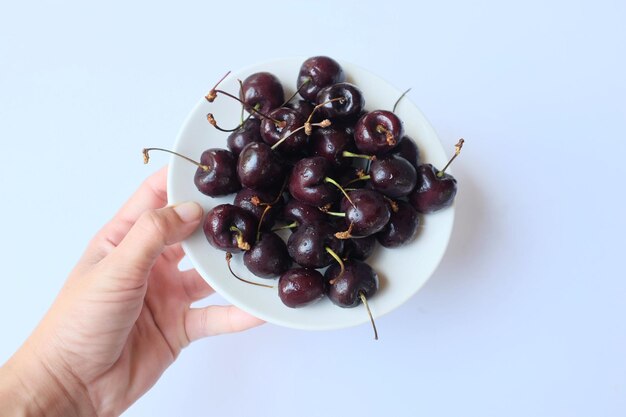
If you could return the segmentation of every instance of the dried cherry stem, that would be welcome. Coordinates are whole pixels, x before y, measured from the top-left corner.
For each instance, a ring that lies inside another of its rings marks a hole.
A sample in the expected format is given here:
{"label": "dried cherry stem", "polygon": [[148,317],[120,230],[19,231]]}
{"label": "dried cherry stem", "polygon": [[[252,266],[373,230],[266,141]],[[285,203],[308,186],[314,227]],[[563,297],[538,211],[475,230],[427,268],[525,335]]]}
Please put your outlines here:
{"label": "dried cherry stem", "polygon": [[[294,134],[304,129],[306,134],[307,128],[310,129],[314,126],[319,127],[327,127],[331,125],[331,120],[325,119],[318,123],[312,123],[314,124],[307,123],[290,132],[290,133],[279,140],[273,145],[271,147],[272,151],[273,150]],[[307,135],[311,134],[309,133]]]}
{"label": "dried cherry stem", "polygon": [[[279,121],[268,116],[260,111],[256,108],[257,106],[253,107],[250,107],[250,110],[257,114],[263,118],[267,119],[273,122],[276,126],[280,127],[284,127],[287,123],[284,121]],[[219,93],[231,98],[239,102],[243,105],[245,106],[246,104],[244,101],[237,97],[233,95],[232,94],[220,89],[216,89],[214,93]]]}
{"label": "dried cherry stem", "polygon": [[250,249],[250,244],[244,240],[243,233],[240,229],[235,226],[230,226],[229,230],[236,233],[236,240],[238,248],[242,250],[246,251]]}
{"label": "dried cherry stem", "polygon": [[459,140],[455,146],[455,153],[442,170],[440,170],[437,174],[438,178],[443,176],[445,171],[456,157],[460,154],[461,149],[464,143],[464,139],[463,138],[459,139]]}
{"label": "dried cherry stem", "polygon": [[264,210],[259,221],[257,228],[256,241],[260,240],[261,230],[262,223],[268,211],[271,210],[272,206],[271,205],[267,205]]}
{"label": "dried cherry stem", "polygon": [[275,228],[274,228],[270,231],[274,232],[282,230],[291,229],[298,227],[298,223],[295,221],[287,225]]}
{"label": "dried cherry stem", "polygon": [[352,237],[351,233],[353,229],[353,222],[351,222],[347,230],[342,232],[338,232],[334,234],[335,237],[342,240],[348,239]]}
{"label": "dried cherry stem", "polygon": [[172,154],[180,157],[188,161],[197,166],[205,172],[210,170],[211,168],[210,166],[202,164],[192,159],[173,151],[162,148],[152,147],[154,148],[144,148],[142,151],[144,160],[144,164],[148,163],[150,159],[149,154],[150,151],[160,151]]}
{"label": "dried cherry stem", "polygon": [[269,288],[275,288],[272,286],[268,285],[254,282],[244,279],[240,277],[236,274],[234,272],[232,269],[230,261],[231,261],[232,257],[232,253],[228,252],[226,254],[226,260],[228,268],[230,272],[234,277],[243,282],[254,285]]}
{"label": "dried cherry stem", "polygon": [[296,97],[305,85],[309,83],[311,80],[311,78],[307,78],[297,89],[292,96],[283,103],[281,107],[284,107]]}
{"label": "dried cherry stem", "polygon": [[343,193],[346,198],[355,209],[356,207],[355,205],[347,193],[340,184],[336,182],[336,181],[329,177],[325,177],[324,180],[325,183],[330,183],[334,185]]}
{"label": "dried cherry stem", "polygon": [[205,97],[208,102],[212,103],[215,99],[217,97],[216,90],[219,85],[231,72],[232,71],[228,71],[215,85],[209,92]]}
{"label": "dried cherry stem", "polygon": [[383,195],[383,198],[388,202],[391,209],[394,213],[397,213],[399,209],[398,204],[396,201],[388,197]]}
{"label": "dried cherry stem", "polygon": [[407,90],[403,92],[399,98],[398,98],[393,107],[392,112],[395,113],[397,106],[402,99],[403,98],[405,97],[407,93],[411,91],[411,88],[408,88]]}
{"label": "dried cherry stem", "polygon": [[342,154],[343,157],[354,158],[359,158],[369,160],[376,160],[376,156],[374,155],[359,154],[348,151],[343,151]]}
{"label": "dried cherry stem", "polygon": [[386,138],[386,142],[391,146],[395,146],[397,142],[392,133],[386,127],[379,123],[376,127],[376,131],[381,134],[384,133]]}
{"label": "dried cherry stem", "polygon": [[361,300],[365,306],[371,322],[373,328],[374,334],[374,339],[378,341],[378,334],[374,319],[368,304],[367,299],[364,292],[363,291],[359,291],[359,296]]}
{"label": "dried cherry stem", "polygon": [[345,268],[344,263],[340,256],[330,248],[326,246],[325,247],[326,252],[330,255],[337,261],[340,266],[340,272],[338,276],[329,281],[329,284],[332,285],[344,274]]}

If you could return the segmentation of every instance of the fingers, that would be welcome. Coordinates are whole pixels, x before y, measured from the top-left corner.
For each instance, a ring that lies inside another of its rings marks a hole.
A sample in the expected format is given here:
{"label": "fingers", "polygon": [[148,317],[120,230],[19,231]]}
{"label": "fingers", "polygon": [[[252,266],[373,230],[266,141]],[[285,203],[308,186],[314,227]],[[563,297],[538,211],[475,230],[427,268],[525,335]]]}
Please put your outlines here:
{"label": "fingers", "polygon": [[213,289],[200,275],[195,269],[192,269],[181,272],[181,281],[186,294],[191,302],[197,301],[207,297],[215,292]]}
{"label": "fingers", "polygon": [[138,189],[122,207],[114,217],[113,221],[121,222],[129,225],[128,228],[137,221],[143,212],[150,209],[157,209],[167,205],[167,190],[166,186],[167,172],[167,165],[146,179]]}
{"label": "fingers", "polygon": [[145,211],[135,223],[120,243],[103,262],[115,271],[114,276],[118,276],[130,287],[140,286],[146,279],[155,261],[167,246],[179,242],[191,234],[198,226],[202,217],[202,208],[195,202],[186,202],[173,207],[166,207],[161,209]]}
{"label": "fingers", "polygon": [[239,332],[262,324],[265,322],[241,310],[234,306],[210,306],[202,308],[188,310],[185,320],[185,328],[187,336],[190,342],[206,337],[227,333]]}

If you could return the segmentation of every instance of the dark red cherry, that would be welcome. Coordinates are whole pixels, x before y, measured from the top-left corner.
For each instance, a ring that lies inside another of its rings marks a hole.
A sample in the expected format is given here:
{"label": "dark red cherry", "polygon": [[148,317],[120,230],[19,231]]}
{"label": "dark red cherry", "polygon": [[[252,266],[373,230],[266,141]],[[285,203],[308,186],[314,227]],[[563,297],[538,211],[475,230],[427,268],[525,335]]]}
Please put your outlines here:
{"label": "dark red cherry", "polygon": [[284,170],[276,155],[266,143],[259,143],[255,142],[247,145],[243,148],[239,156],[237,166],[237,175],[242,186],[255,189],[268,189],[281,184],[284,179]]}
{"label": "dark red cherry", "polygon": [[257,228],[257,222],[253,215],[245,209],[229,204],[222,204],[215,207],[207,213],[203,226],[204,234],[211,245],[219,249],[230,252],[239,252],[243,250],[248,250],[255,241]]}
{"label": "dark red cherry", "polygon": [[337,255],[343,253],[343,241],[333,235],[337,231],[330,223],[323,223],[311,223],[302,225],[293,233],[290,236],[287,243],[288,252],[292,259],[301,266],[312,268],[322,268],[328,266],[336,260],[333,255]]}
{"label": "dark red cherry", "polygon": [[420,154],[419,149],[414,141],[409,137],[405,135],[400,140],[397,146],[391,152],[400,156],[407,160],[413,167],[417,168],[419,164],[419,160]]}
{"label": "dark red cherry", "polygon": [[[295,100],[286,104],[285,107],[292,109],[299,113],[306,121],[313,112],[315,106],[310,102],[306,100]],[[312,123],[320,122],[322,120],[321,115],[316,111],[311,119]]]}
{"label": "dark red cherry", "polygon": [[373,252],[376,246],[376,239],[375,235],[370,235],[370,236],[358,238],[352,238],[344,240],[344,251],[343,258],[348,259],[366,260]]}
{"label": "dark red cherry", "polygon": [[283,209],[282,218],[288,222],[291,223],[295,222],[298,226],[301,225],[318,222],[323,222],[328,220],[328,215],[320,211],[318,207],[312,206],[294,199],[292,199],[286,203]]}
{"label": "dark red cherry", "polygon": [[[268,114],[272,110],[281,106],[284,101],[284,91],[279,79],[274,75],[268,72],[258,72],[247,77],[243,82],[243,87],[239,97],[246,103],[246,108],[249,112],[254,108],[264,114]],[[255,117],[258,117],[258,113],[252,112]]]}
{"label": "dark red cherry", "polygon": [[[267,229],[272,227],[277,217],[281,214],[284,201],[282,194],[276,199],[278,191],[272,190],[256,190],[248,188],[242,188],[236,195],[233,203],[234,205],[245,209],[252,213],[259,222],[263,216],[262,229]],[[266,211],[267,205],[272,206]]]}
{"label": "dark red cherry", "polygon": [[254,142],[263,142],[260,133],[260,128],[261,120],[254,118],[248,118],[243,124],[243,125],[229,135],[227,139],[227,146],[235,155],[239,155],[242,149],[248,144]]}
{"label": "dark red cherry", "polygon": [[390,210],[388,204],[383,195],[376,191],[367,189],[356,189],[358,190],[349,191],[348,195],[352,201],[352,204],[344,197],[341,202],[341,209],[345,214],[345,222],[348,227],[352,224],[351,236],[369,236],[381,230],[389,220],[390,216]]}
{"label": "dark red cherry", "polygon": [[[304,151],[308,141],[308,138],[303,128],[296,132],[295,131],[303,126],[306,120],[302,115],[295,110],[285,107],[280,107],[272,111],[267,115],[273,120],[265,119],[261,122],[260,134],[264,141],[271,146],[274,145],[283,138],[287,137],[287,139],[276,147],[277,151],[288,154],[299,154]],[[278,126],[275,121],[284,123]]]}
{"label": "dark red cherry", "polygon": [[413,240],[418,231],[419,221],[419,217],[417,211],[408,203],[404,201],[398,200],[393,203],[391,211],[391,216],[389,221],[382,230],[376,234],[376,239],[384,246],[390,248],[394,248],[405,244]]}
{"label": "dark red cherry", "polygon": [[401,121],[394,113],[384,110],[377,110],[366,114],[359,119],[355,126],[354,138],[356,146],[360,152],[367,154],[381,155],[389,152],[395,148],[403,134],[403,126]]}
{"label": "dark red cherry", "polygon": [[405,159],[397,155],[392,154],[384,157],[379,157],[371,162],[369,174],[372,188],[391,198],[396,198],[408,195],[414,188],[416,184],[417,176],[415,168]]}
{"label": "dark red cherry", "polygon": [[341,267],[337,264],[331,265],[326,271],[324,276],[327,283],[327,294],[330,300],[335,304],[341,307],[355,307],[362,302],[361,292],[366,299],[370,299],[377,291],[379,283],[378,274],[366,263],[355,259],[351,259],[344,262],[344,271],[341,275]]}
{"label": "dark red cherry", "polygon": [[316,104],[320,105],[323,104],[318,110],[325,117],[333,119],[350,119],[355,120],[360,114],[364,107],[365,103],[363,95],[359,88],[352,84],[343,82],[331,85],[320,90],[316,99]]}
{"label": "dark red cherry", "polygon": [[314,269],[302,268],[296,268],[287,271],[279,278],[278,287],[279,296],[282,302],[288,307],[295,308],[305,306],[317,301],[323,297],[325,287],[324,278],[321,273]]}
{"label": "dark red cherry", "polygon": [[418,167],[417,172],[417,183],[414,191],[409,194],[409,201],[416,210],[421,213],[429,213],[437,211],[452,205],[457,191],[457,183],[455,178],[449,174],[440,171],[430,164],[423,164]]}
{"label": "dark red cherry", "polygon": [[338,196],[338,189],[331,183],[327,181],[332,170],[332,164],[327,159],[317,156],[318,157],[303,158],[294,165],[288,183],[288,189],[292,196],[299,201],[318,207],[334,202]]}
{"label": "dark red cherry", "polygon": [[200,160],[201,164],[209,169],[198,168],[194,176],[194,182],[199,191],[206,195],[213,197],[228,195],[235,192],[241,188],[241,186],[236,175],[237,158],[233,153],[225,149],[208,149],[202,153]]}
{"label": "dark red cherry", "polygon": [[344,158],[342,152],[347,151],[355,152],[355,148],[352,136],[345,128],[332,125],[327,127],[314,129],[310,138],[309,146],[311,154],[315,156],[321,156],[332,162],[334,166],[348,165],[352,162],[349,158]]}
{"label": "dark red cherry", "polygon": [[270,232],[266,232],[261,234],[259,239],[249,250],[244,253],[243,258],[244,263],[248,270],[258,277],[267,278],[271,278],[278,277],[290,268],[292,261],[288,254],[287,247],[283,240],[277,234]]}
{"label": "dark red cherry", "polygon": [[324,87],[345,81],[345,75],[343,70],[339,63],[331,58],[324,56],[316,56],[307,59],[302,63],[297,80],[297,86],[305,85],[300,90],[300,95],[307,100],[314,102],[319,91]]}

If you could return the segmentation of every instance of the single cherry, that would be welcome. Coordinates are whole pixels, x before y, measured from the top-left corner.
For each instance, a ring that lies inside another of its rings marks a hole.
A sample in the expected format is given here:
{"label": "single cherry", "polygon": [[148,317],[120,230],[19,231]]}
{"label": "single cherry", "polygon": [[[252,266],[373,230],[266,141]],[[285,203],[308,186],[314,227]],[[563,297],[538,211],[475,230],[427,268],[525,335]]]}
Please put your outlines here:
{"label": "single cherry", "polygon": [[319,91],[324,87],[345,81],[345,74],[340,64],[333,59],[325,56],[316,56],[307,59],[302,63],[297,80],[297,85],[302,87],[299,94],[305,99],[314,102]]}
{"label": "single cherry", "polygon": [[237,252],[249,250],[251,245],[255,242],[258,223],[252,214],[246,210],[231,204],[222,204],[215,207],[208,212],[203,225],[203,229],[206,237],[210,244],[219,249],[230,252]]}
{"label": "single cherry", "polygon": [[292,228],[299,227],[297,226],[318,222],[323,222],[328,220],[328,216],[320,210],[316,206],[312,206],[297,200],[291,198],[285,205],[282,212],[282,219],[293,225]]}
{"label": "single cherry", "polygon": [[287,243],[288,252],[292,259],[301,266],[312,268],[322,268],[328,266],[335,260],[341,264],[341,260],[339,256],[343,251],[343,241],[334,236],[336,230],[330,223],[311,223],[302,225],[293,233],[290,236]]}
{"label": "single cherry", "polygon": [[278,235],[272,232],[266,232],[261,234],[259,238],[243,256],[244,265],[255,275],[264,278],[273,278],[279,276],[289,269],[292,263],[288,253],[286,244]]}
{"label": "single cherry", "polygon": [[367,263],[357,260],[352,259],[345,262],[343,272],[338,265],[331,265],[326,271],[324,276],[327,282],[327,294],[330,300],[335,304],[341,307],[348,308],[356,307],[361,303],[365,304],[374,332],[374,338],[378,339],[377,330],[367,300],[371,298],[378,290],[379,282],[378,275]]}
{"label": "single cherry", "polygon": [[405,159],[397,155],[392,154],[387,156],[377,158],[372,161],[370,166],[369,177],[373,190],[374,189],[389,197],[394,198],[402,197],[408,195],[415,187],[417,179],[416,169]]}
{"label": "single cherry", "polygon": [[359,151],[368,154],[381,155],[389,152],[395,148],[403,134],[403,126],[401,121],[394,113],[384,110],[377,110],[368,113],[361,117],[355,125],[354,140]]}
{"label": "single cherry", "polygon": [[328,86],[320,90],[316,99],[317,105],[322,104],[320,111],[325,117],[333,119],[348,119],[355,120],[361,113],[364,107],[365,103],[363,95],[360,89],[354,85],[349,83],[344,82]]}
{"label": "single cherry", "polygon": [[[284,91],[279,79],[274,75],[268,72],[258,72],[247,77],[243,82],[240,97],[246,104],[246,109],[250,112],[252,108],[257,110],[264,114],[268,114],[272,110],[281,106],[284,101]],[[251,113],[256,116],[256,113]]]}
{"label": "single cherry", "polygon": [[390,217],[390,210],[388,204],[383,195],[376,191],[367,189],[358,189],[347,192],[351,202],[344,197],[341,202],[341,209],[345,216],[345,222],[348,227],[347,231],[339,235],[343,238],[348,238],[354,236],[368,236],[378,232],[386,225]]}
{"label": "single cherry", "polygon": [[352,238],[344,240],[344,250],[343,259],[349,259],[366,260],[373,252],[376,246],[376,235],[371,235],[366,237],[356,238]]}
{"label": "single cherry", "polygon": [[317,156],[316,157],[304,158],[297,162],[294,166],[291,173],[288,184],[289,191],[294,198],[309,205],[320,207],[333,202],[338,198],[338,190],[330,176],[332,173],[332,163],[323,157]]}
{"label": "single cherry", "polygon": [[405,135],[400,140],[397,146],[391,152],[400,156],[407,160],[412,166],[416,168],[419,164],[420,154],[419,149],[413,139]]}
{"label": "single cherry", "polygon": [[237,175],[242,186],[254,189],[263,189],[271,188],[280,184],[284,181],[284,169],[277,156],[266,143],[259,143],[255,142],[247,145],[243,148],[239,156],[237,164]]}
{"label": "single cherry", "polygon": [[305,306],[317,301],[323,297],[325,287],[324,278],[321,273],[314,269],[304,268],[296,268],[287,271],[279,277],[278,288],[278,293],[281,300],[287,307],[295,308]]}
{"label": "single cherry", "polygon": [[352,161],[342,155],[344,151],[356,151],[352,135],[343,127],[339,127],[332,125],[328,127],[314,129],[312,133],[309,144],[310,152],[313,156],[321,156],[332,162],[334,166],[349,165]]}
{"label": "single cherry", "polygon": [[194,183],[199,191],[204,194],[213,197],[228,195],[235,192],[241,188],[241,185],[234,174],[236,173],[237,159],[233,153],[225,149],[218,148],[208,149],[201,154],[200,163],[183,155],[166,149],[158,148],[143,148],[144,163],[148,163],[149,159],[149,152],[153,150],[161,151],[173,154],[190,162],[198,167],[194,175]]}
{"label": "single cherry", "polygon": [[408,203],[401,200],[397,200],[392,202],[391,214],[389,222],[375,235],[377,240],[382,245],[389,248],[393,248],[404,245],[412,240],[417,233],[419,224],[419,217],[417,211]]}
{"label": "single cherry", "polygon": [[247,144],[255,142],[263,142],[260,133],[260,128],[261,120],[254,118],[247,118],[242,125],[228,136],[227,141],[227,146],[237,157],[241,152],[241,151]]}
{"label": "single cherry", "polygon": [[[260,132],[262,139],[268,144],[272,146],[276,145],[281,139],[286,138],[276,149],[282,153],[293,154],[300,154],[304,151],[308,141],[308,137],[303,128],[306,118],[295,110],[285,107],[280,107],[270,112],[268,116],[273,120],[265,119],[261,122]],[[275,121],[281,122],[279,125]]]}
{"label": "single cherry", "polygon": [[441,171],[437,170],[433,165],[429,164],[420,165],[417,170],[417,184],[414,190],[408,197],[411,204],[419,213],[429,213],[437,211],[450,206],[453,202],[457,192],[457,182],[455,178],[449,174],[445,173],[446,169],[459,154],[465,140],[461,139],[455,146],[456,150],[455,154]]}

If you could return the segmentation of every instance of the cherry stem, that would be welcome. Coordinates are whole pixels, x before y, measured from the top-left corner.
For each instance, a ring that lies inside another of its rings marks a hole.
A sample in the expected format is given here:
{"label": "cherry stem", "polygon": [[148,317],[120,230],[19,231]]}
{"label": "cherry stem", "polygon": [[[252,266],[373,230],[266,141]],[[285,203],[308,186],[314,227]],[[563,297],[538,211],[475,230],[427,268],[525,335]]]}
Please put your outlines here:
{"label": "cherry stem", "polygon": [[[240,125],[241,127],[244,123],[244,113],[245,107],[243,103],[242,102],[240,117],[240,121],[241,121]],[[243,82],[239,79],[238,78],[238,82],[240,86],[240,95],[243,96]]]}
{"label": "cherry stem", "polygon": [[235,226],[230,226],[229,230],[236,233],[236,240],[238,248],[242,250],[246,251],[250,249],[250,244],[244,240],[243,233],[240,229]]}
{"label": "cherry stem", "polygon": [[307,78],[297,89],[294,93],[289,99],[285,101],[281,107],[284,107],[292,100],[297,96],[303,87],[311,81],[311,78]]}
{"label": "cherry stem", "polygon": [[267,205],[264,210],[259,221],[257,228],[256,241],[260,240],[261,230],[262,223],[267,213],[272,207],[271,205]]}
{"label": "cherry stem", "polygon": [[205,172],[211,170],[210,166],[202,164],[192,159],[173,151],[167,149],[154,147],[152,148],[144,148],[142,151],[144,160],[144,164],[148,163],[150,158],[148,153],[151,151],[161,151],[175,155],[180,157],[192,163],[197,166]]}
{"label": "cherry stem", "polygon": [[236,274],[234,272],[232,269],[231,264],[232,255],[229,251],[226,254],[226,260],[228,268],[230,272],[234,277],[243,282],[254,285],[269,288],[275,288],[272,286],[268,285],[254,282],[244,279],[240,277]]}
{"label": "cherry stem", "polygon": [[358,158],[360,158],[368,160],[375,160],[377,156],[373,155],[358,154],[348,151],[343,151],[342,154],[343,157]]}
{"label": "cherry stem", "polygon": [[339,185],[336,181],[329,177],[325,177],[324,180],[324,182],[333,184],[334,185],[343,193],[346,198],[355,209],[356,207],[355,205],[347,193],[340,184]]}
{"label": "cherry stem", "polygon": [[359,291],[359,296],[366,308],[373,328],[374,334],[374,339],[378,341],[378,334],[374,319],[368,304],[367,299],[364,292],[363,291]]}
{"label": "cherry stem", "polygon": [[339,255],[330,248],[326,246],[325,247],[326,252],[330,255],[339,263],[340,267],[340,272],[338,276],[329,281],[329,284],[332,285],[344,274],[345,268],[343,260],[339,256]]}
{"label": "cherry stem", "polygon": [[310,122],[313,116],[317,110],[327,104],[337,101],[341,102],[342,104],[346,101],[344,97],[340,97],[338,98],[334,98],[326,101],[315,106],[314,108],[307,119],[305,125]]}
{"label": "cherry stem", "polygon": [[320,210],[322,211],[326,214],[337,217],[345,217],[346,215],[345,213],[341,212],[335,212],[324,210]]}
{"label": "cherry stem", "polygon": [[354,223],[352,222],[351,222],[347,230],[346,230],[342,232],[338,232],[334,234],[335,237],[342,240],[348,239],[352,237],[351,232],[352,232]]}
{"label": "cherry stem", "polygon": [[272,229],[272,232],[274,232],[287,229],[291,229],[297,227],[298,227],[298,223],[295,221],[287,225],[275,228]]}
{"label": "cherry stem", "polygon": [[356,178],[351,180],[345,184],[344,183],[344,187],[345,187],[359,181],[363,180],[367,180],[371,178],[371,176],[369,175],[364,175],[366,174],[362,175],[361,175]]}
{"label": "cherry stem", "polygon": [[464,143],[464,139],[462,137],[457,143],[455,146],[455,153],[452,157],[444,167],[444,168],[437,173],[437,177],[443,177],[445,171],[456,157],[460,154],[461,149]]}
{"label": "cherry stem", "polygon": [[393,107],[392,112],[395,113],[397,106],[402,99],[403,98],[405,97],[407,93],[411,91],[411,88],[408,88],[407,90],[403,92],[399,98],[398,98]]}
{"label": "cherry stem", "polygon": [[381,134],[384,133],[386,138],[386,142],[391,146],[395,146],[397,142],[393,136],[392,132],[387,129],[386,127],[379,123],[376,127],[376,131]]}
{"label": "cherry stem", "polygon": [[279,140],[273,145],[271,147],[272,150],[274,150],[281,144],[294,134],[304,129],[306,134],[310,135],[312,125],[313,126],[322,127],[326,127],[331,125],[330,120],[326,119],[321,122],[312,124],[307,122],[303,125],[292,131],[290,133]]}
{"label": "cherry stem", "polygon": [[[250,107],[250,110],[264,118],[269,120],[271,121],[276,125],[280,127],[284,127],[286,123],[287,122],[281,121],[279,121],[270,117],[256,109],[256,105],[255,107]],[[216,89],[214,93],[219,93],[231,98],[239,102],[243,105],[245,106],[246,104],[244,101],[237,97],[225,91],[220,89]]]}
{"label": "cherry stem", "polygon": [[215,85],[209,92],[205,97],[207,101],[212,103],[215,99],[217,97],[216,90],[219,85],[231,72],[232,71],[228,71]]}

